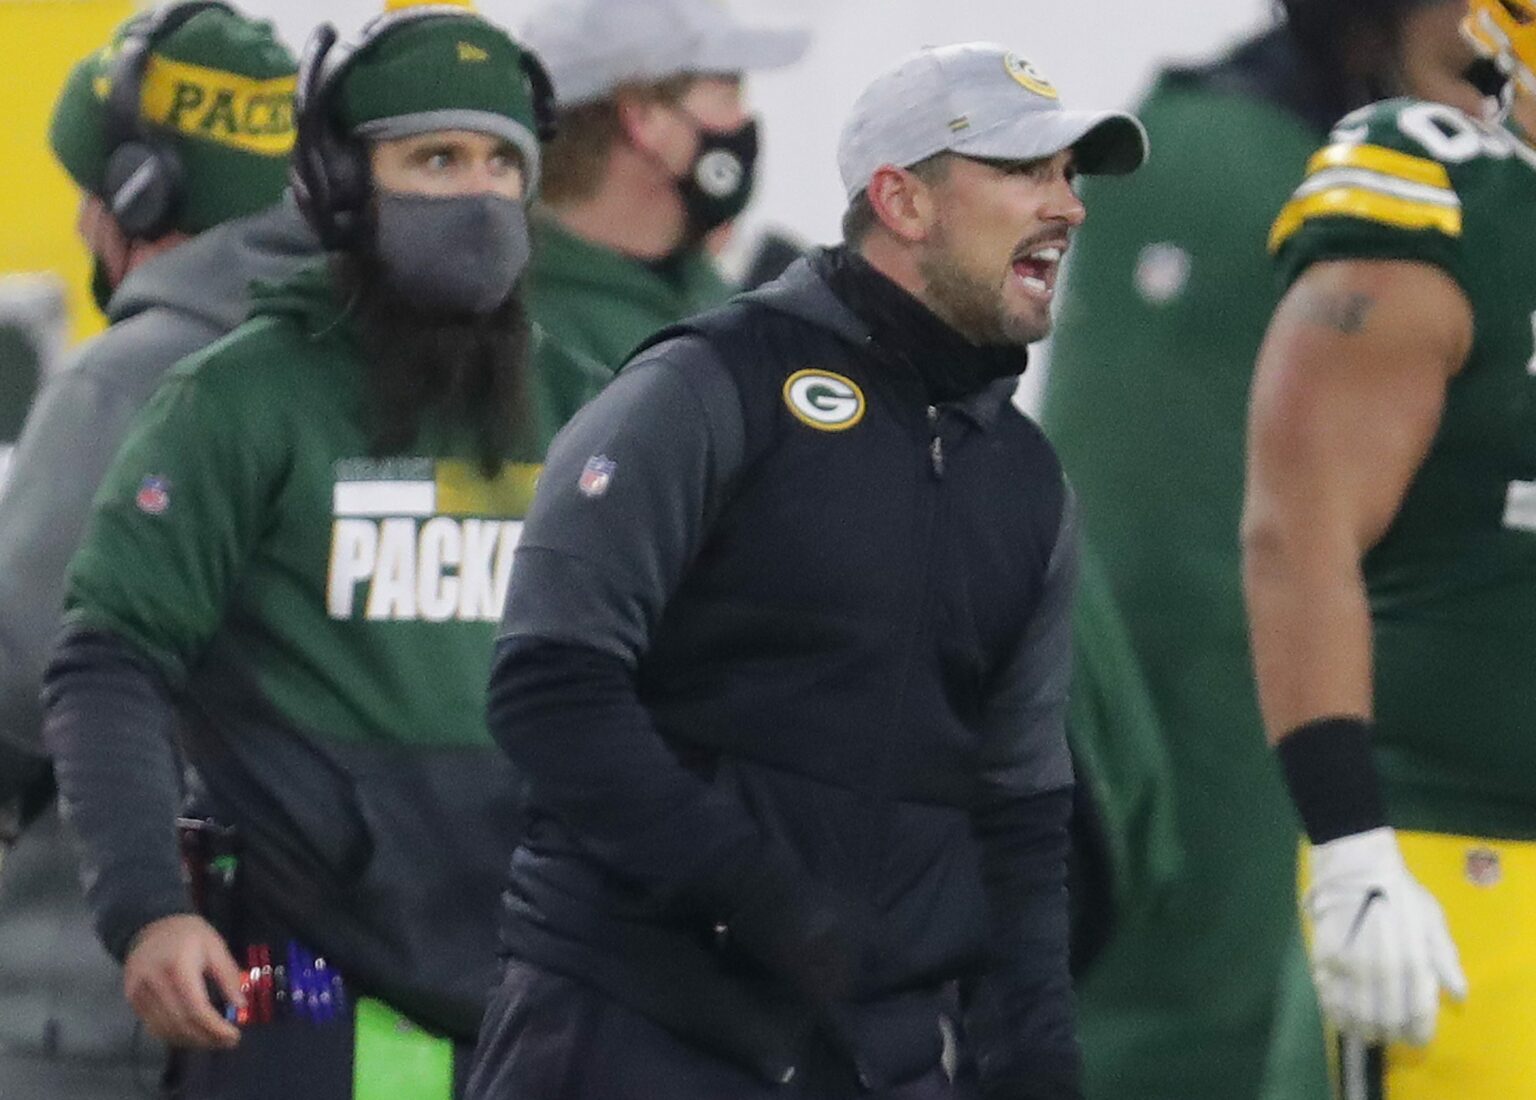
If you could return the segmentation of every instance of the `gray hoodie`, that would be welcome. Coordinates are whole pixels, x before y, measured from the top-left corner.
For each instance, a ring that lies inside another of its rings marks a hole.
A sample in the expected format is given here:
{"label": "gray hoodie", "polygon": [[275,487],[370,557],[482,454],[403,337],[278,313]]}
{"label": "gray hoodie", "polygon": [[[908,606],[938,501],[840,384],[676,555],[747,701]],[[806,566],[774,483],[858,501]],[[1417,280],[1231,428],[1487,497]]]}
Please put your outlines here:
{"label": "gray hoodie", "polygon": [[108,305],[109,330],[82,346],[75,361],[47,383],[26,421],[0,501],[0,838],[32,819],[0,867],[0,1096],[9,1096],[6,1064],[18,1057],[151,1062],[157,1057],[152,1043],[138,1034],[122,995],[120,971],[95,939],[52,799],[51,773],[40,739],[39,685],[60,617],[66,569],[83,533],[95,492],[131,423],[169,366],[237,327],[247,314],[251,281],[281,279],[318,254],[318,247],[290,198],[269,210],[215,227],[139,266],[124,279]]}

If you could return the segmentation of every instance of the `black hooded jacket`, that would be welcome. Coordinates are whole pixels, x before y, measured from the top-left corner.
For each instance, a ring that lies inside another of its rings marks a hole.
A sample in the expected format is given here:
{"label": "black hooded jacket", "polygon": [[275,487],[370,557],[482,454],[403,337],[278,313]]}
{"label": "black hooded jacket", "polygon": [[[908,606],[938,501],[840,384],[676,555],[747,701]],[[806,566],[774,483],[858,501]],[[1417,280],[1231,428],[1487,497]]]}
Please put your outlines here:
{"label": "black hooded jacket", "polygon": [[1062,728],[1069,664],[1068,619],[1076,557],[1072,501],[1051,447],[1010,401],[1023,354],[974,349],[871,269],[835,251],[797,264],[772,285],[656,338],[555,442],[516,557],[490,703],[491,730],[528,777],[531,823],[512,865],[503,942],[511,955],[580,979],[773,1081],[790,1080],[815,1031],[847,1055],[867,1087],[885,1087],[931,1070],[940,1058],[940,1022],[957,988],[965,1041],[990,1096],[1077,1097],[1078,1060],[1066,956],[1065,835],[1072,773]]}

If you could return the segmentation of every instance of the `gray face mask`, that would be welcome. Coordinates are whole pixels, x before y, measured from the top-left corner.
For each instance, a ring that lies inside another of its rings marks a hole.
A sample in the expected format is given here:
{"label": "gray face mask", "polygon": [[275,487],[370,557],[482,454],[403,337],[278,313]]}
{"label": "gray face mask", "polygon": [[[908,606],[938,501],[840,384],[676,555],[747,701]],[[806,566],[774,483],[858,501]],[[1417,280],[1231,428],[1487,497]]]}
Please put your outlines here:
{"label": "gray face mask", "polygon": [[375,251],[386,277],[394,289],[426,313],[459,314],[488,314],[505,301],[528,263],[531,243],[524,203],[494,194],[439,196],[382,191],[376,197]]}

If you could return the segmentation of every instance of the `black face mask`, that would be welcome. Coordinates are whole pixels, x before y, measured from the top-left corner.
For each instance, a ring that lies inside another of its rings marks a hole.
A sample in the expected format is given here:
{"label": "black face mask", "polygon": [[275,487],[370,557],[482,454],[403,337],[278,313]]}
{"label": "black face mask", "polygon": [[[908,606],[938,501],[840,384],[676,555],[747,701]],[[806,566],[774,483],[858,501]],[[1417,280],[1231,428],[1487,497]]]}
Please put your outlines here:
{"label": "black face mask", "polygon": [[678,192],[684,204],[686,220],[685,245],[695,245],[712,231],[740,215],[750,199],[755,181],[755,168],[759,150],[758,127],[755,120],[750,120],[738,129],[730,131],[713,130],[698,126],[699,148],[689,172],[677,182]]}

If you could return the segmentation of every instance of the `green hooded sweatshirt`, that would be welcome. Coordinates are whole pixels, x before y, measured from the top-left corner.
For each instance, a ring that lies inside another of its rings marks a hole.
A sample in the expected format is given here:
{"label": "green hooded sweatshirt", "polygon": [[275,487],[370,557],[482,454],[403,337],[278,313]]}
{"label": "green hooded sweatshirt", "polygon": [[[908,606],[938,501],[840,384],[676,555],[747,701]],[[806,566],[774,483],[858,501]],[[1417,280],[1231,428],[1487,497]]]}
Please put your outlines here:
{"label": "green hooded sweatshirt", "polygon": [[530,314],[560,345],[581,359],[615,372],[636,348],[656,331],[724,302],[731,292],[703,251],[689,250],[666,262],[647,263],[579,238],[546,213],[534,219],[535,247],[527,283]]}
{"label": "green hooded sweatshirt", "polygon": [[[82,547],[71,565],[65,607],[76,637],[109,636],[158,674],[177,706],[183,749],[203,783],[196,808],[238,828],[245,845],[241,866],[251,910],[330,959],[350,981],[437,1031],[472,1038],[495,972],[494,905],[519,828],[519,782],[484,726],[485,687],[515,549],[548,441],[599,382],[540,339],[532,362],[538,424],[494,477],[485,477],[465,432],[429,414],[409,452],[380,458],[369,448],[368,374],[351,322],[338,307],[326,271],[317,266],[262,296],[246,326],[175,367],[138,420],[107,476]],[[109,788],[74,792],[93,905],[104,940],[118,954],[139,926],[187,906],[179,876],[149,870],[176,867],[175,854],[135,852],[130,838],[156,834],[121,818],[156,814],[156,805],[121,804],[118,821],[84,812],[115,800]],[[100,774],[144,760],[144,733],[126,724],[67,741],[59,774]],[[68,710],[68,698],[50,709],[50,739]],[[63,675],[50,690],[67,697],[72,679]]]}

